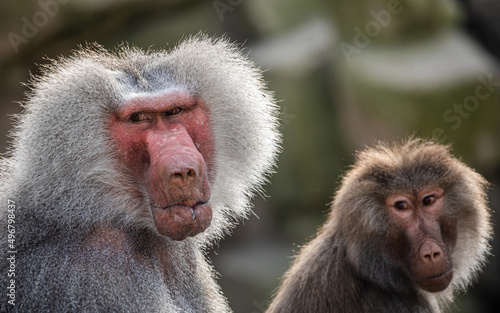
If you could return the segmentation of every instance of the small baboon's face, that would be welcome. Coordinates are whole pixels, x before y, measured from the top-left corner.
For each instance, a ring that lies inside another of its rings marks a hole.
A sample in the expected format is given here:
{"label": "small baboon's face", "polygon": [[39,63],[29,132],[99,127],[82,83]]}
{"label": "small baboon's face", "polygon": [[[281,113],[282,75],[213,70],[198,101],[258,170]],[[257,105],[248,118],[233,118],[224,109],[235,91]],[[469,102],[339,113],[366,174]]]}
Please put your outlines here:
{"label": "small baboon's face", "polygon": [[[392,221],[397,227],[396,231],[389,232],[388,237],[390,243],[394,243],[394,247],[398,247],[398,251],[393,252],[403,263],[407,264],[408,270],[413,281],[421,288],[429,292],[437,292],[446,289],[450,283],[453,276],[453,265],[451,257],[451,252],[456,242],[456,222],[444,217],[443,212],[445,208],[446,194],[442,188],[428,188],[418,192],[398,193],[390,195],[386,200],[386,208]],[[406,244],[397,244],[402,242]]]}

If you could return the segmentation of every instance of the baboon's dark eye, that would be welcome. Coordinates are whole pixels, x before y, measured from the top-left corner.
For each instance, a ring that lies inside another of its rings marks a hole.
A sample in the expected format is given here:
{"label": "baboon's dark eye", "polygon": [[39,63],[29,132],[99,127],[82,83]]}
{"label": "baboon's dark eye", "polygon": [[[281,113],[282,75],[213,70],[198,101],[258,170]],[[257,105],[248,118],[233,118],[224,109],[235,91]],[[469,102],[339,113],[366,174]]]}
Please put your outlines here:
{"label": "baboon's dark eye", "polygon": [[148,116],[145,114],[141,112],[135,112],[131,114],[129,118],[131,119],[129,120],[135,123],[138,123],[143,121],[148,120]]}
{"label": "baboon's dark eye", "polygon": [[427,196],[423,198],[422,202],[424,206],[430,205],[434,203],[436,201],[436,197],[432,195],[431,196]]}
{"label": "baboon's dark eye", "polygon": [[399,201],[395,203],[394,206],[397,210],[405,210],[409,208],[407,207],[409,207],[407,202],[403,201]]}
{"label": "baboon's dark eye", "polygon": [[165,112],[165,117],[170,116],[178,114],[182,111],[182,108],[178,107],[175,108]]}

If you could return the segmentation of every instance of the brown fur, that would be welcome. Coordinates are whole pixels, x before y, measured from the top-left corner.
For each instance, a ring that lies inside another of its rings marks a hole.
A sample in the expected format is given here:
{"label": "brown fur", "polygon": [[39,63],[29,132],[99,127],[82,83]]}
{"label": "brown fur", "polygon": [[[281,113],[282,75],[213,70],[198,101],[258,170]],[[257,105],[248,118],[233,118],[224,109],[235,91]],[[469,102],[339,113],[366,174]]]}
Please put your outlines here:
{"label": "brown fur", "polygon": [[[449,147],[414,139],[392,146],[381,144],[358,153],[355,163],[345,176],[332,204],[329,218],[319,231],[316,237],[300,251],[291,268],[286,274],[274,300],[266,313],[306,313],[409,312],[441,312],[442,308],[451,302],[456,291],[464,291],[474,278],[484,262],[489,250],[488,245],[492,232],[485,190],[487,183],[480,175],[450,154]],[[441,220],[441,230],[453,262],[453,279],[445,291],[432,293],[424,291],[415,284],[410,273],[397,254],[407,254],[407,243],[404,238],[397,238],[400,231],[392,220],[384,203],[389,195],[402,192],[415,193],[426,187],[441,187],[446,195]]]}

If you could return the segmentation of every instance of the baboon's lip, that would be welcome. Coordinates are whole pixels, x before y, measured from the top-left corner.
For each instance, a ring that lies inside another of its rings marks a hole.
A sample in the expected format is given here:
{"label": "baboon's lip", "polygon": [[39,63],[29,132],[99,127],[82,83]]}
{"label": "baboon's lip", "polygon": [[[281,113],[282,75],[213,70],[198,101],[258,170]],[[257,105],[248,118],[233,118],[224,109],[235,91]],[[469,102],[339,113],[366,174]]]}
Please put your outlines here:
{"label": "baboon's lip", "polygon": [[[183,240],[187,237],[192,237],[206,230],[210,226],[212,219],[212,211],[211,204],[207,201],[196,201],[193,207],[185,205],[182,203],[172,205],[165,207],[158,207],[152,211],[156,227],[159,233],[174,240]],[[185,204],[192,204],[194,203],[189,201]]]}
{"label": "baboon's lip", "polygon": [[189,199],[191,200],[184,200],[177,203],[172,204],[167,206],[162,207],[158,207],[159,209],[166,210],[171,209],[175,207],[184,207],[194,209],[199,206],[204,205],[208,203],[208,199],[207,201],[201,201],[193,200]]}
{"label": "baboon's lip", "polygon": [[440,292],[446,289],[450,284],[453,277],[453,269],[451,268],[445,272],[435,275],[430,276],[418,281],[419,286],[424,290],[430,292]]}
{"label": "baboon's lip", "polygon": [[452,273],[453,269],[451,267],[450,269],[446,271],[446,272],[431,276],[427,277],[422,280],[425,280],[434,279],[443,277]]}

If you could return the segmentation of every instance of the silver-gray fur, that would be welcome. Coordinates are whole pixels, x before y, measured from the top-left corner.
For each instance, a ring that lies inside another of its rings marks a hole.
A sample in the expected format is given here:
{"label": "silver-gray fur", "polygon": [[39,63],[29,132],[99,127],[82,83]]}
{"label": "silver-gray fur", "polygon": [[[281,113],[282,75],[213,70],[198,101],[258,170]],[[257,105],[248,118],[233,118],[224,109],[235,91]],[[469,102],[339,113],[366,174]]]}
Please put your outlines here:
{"label": "silver-gray fur", "polygon": [[[213,39],[200,35],[186,40],[169,52],[146,52],[133,48],[122,48],[115,55],[98,46],[82,49],[69,58],[63,58],[44,68],[44,75],[33,79],[31,90],[12,136],[12,148],[0,164],[0,214],[2,312],[155,312],[172,313],[231,312],[214,279],[215,273],[206,259],[204,250],[231,230],[237,220],[247,216],[251,208],[250,199],[265,181],[274,164],[280,139],[277,129],[277,107],[273,98],[264,85],[260,71],[232,44],[223,39]],[[109,123],[110,115],[129,97],[136,94],[152,94],[178,87],[186,89],[204,102],[208,107],[215,140],[216,170],[211,199],[213,214],[212,224],[205,232],[182,241],[174,241],[156,233],[144,191],[119,166],[110,140]],[[10,220],[15,222],[13,249],[8,246],[8,201],[14,205]],[[15,279],[15,306],[8,303],[6,292],[11,279]],[[15,277],[8,277],[9,262],[6,257],[15,256]],[[161,267],[165,262],[169,264],[165,270]],[[125,241],[133,243],[124,246]]]}

